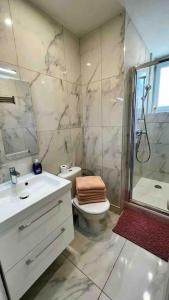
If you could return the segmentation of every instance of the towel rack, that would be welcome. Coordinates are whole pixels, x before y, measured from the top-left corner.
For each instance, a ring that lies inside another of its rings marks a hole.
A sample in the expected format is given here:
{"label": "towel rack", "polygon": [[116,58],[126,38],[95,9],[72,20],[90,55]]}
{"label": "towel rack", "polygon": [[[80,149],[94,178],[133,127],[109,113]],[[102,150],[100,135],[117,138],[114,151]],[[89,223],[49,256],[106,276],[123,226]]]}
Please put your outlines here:
{"label": "towel rack", "polygon": [[0,96],[0,103],[10,103],[15,104],[15,97],[13,96],[10,97],[6,96],[7,97],[3,96]]}

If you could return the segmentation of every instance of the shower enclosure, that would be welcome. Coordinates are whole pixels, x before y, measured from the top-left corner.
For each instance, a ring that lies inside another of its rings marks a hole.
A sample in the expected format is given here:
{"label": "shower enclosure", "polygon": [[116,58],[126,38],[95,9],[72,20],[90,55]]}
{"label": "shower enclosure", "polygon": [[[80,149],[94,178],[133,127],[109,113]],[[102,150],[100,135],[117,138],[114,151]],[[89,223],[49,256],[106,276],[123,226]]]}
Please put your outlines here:
{"label": "shower enclosure", "polygon": [[132,103],[130,152],[130,176],[130,193],[132,201],[138,204],[164,213],[169,214],[169,57],[150,62],[135,68],[133,72],[133,96]]}

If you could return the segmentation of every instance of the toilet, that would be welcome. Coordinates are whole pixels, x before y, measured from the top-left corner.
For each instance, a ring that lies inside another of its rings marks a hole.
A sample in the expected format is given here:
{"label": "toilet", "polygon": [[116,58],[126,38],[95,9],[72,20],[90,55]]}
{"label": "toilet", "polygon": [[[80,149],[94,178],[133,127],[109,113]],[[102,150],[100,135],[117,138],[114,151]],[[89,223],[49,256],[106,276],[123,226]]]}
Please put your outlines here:
{"label": "toilet", "polygon": [[73,168],[68,168],[66,172],[58,174],[58,176],[68,180],[72,181],[72,191],[71,189],[72,202],[74,209],[78,217],[78,224],[80,228],[81,229],[86,232],[92,234],[97,234],[101,231],[102,231],[105,225],[105,217],[110,207],[110,203],[108,199],[104,202],[93,203],[89,204],[80,205],[76,196],[76,188],[75,184],[76,180],[76,177],[81,176],[81,168],[79,167],[71,167]]}

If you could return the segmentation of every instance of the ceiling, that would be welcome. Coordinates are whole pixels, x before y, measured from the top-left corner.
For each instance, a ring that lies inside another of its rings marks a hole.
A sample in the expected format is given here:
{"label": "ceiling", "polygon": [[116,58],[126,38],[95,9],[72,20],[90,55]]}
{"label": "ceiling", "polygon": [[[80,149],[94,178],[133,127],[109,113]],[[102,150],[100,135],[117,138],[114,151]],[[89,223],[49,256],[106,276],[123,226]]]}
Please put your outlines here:
{"label": "ceiling", "polygon": [[153,54],[154,57],[160,57],[169,54],[169,40],[168,36],[169,26],[169,0],[47,0],[29,0],[32,2],[70,30],[79,37],[87,33],[101,25],[121,12],[124,7],[126,8],[136,27],[149,49]]}
{"label": "ceiling", "polygon": [[96,28],[102,24],[109,20],[121,12],[122,6],[118,0],[47,0],[49,1],[43,0],[29,0],[32,2],[50,15],[78,36],[81,36],[90,31]]}

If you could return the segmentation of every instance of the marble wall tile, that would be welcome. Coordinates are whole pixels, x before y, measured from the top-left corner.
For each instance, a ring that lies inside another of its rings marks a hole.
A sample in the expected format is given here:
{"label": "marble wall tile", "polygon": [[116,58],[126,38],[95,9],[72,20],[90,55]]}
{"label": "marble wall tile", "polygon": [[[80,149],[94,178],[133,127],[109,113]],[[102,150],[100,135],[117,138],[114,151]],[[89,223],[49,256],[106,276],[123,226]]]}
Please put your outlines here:
{"label": "marble wall tile", "polygon": [[103,167],[112,168],[121,168],[121,162],[122,144],[122,128],[120,127],[103,127]]}
{"label": "marble wall tile", "polygon": [[120,15],[114,18],[110,21],[103,25],[101,29],[101,34],[102,56],[102,79],[114,76],[119,76],[122,72],[123,74],[124,60],[124,49],[123,51],[124,44],[123,46],[124,40],[124,14],[120,14]]}
{"label": "marble wall tile", "polygon": [[146,121],[149,123],[156,123],[165,122],[169,123],[169,112],[162,112],[158,113],[154,113],[148,114],[146,116]]}
{"label": "marble wall tile", "polygon": [[68,81],[67,86],[67,102],[69,106],[70,125],[70,127],[79,127],[81,126],[82,118],[82,106],[81,91],[81,87],[79,84],[75,83],[69,83]]}
{"label": "marble wall tile", "polygon": [[0,52],[0,61],[10,63],[16,65],[17,65],[17,56],[16,51],[15,44],[12,27],[12,21],[10,13],[9,2],[5,0],[1,0],[0,5],[0,45],[1,43]]}
{"label": "marble wall tile", "polygon": [[70,124],[69,123],[69,106],[67,94],[67,83],[61,79],[59,79],[45,75],[40,74],[33,82],[31,88],[33,105],[35,113],[37,128],[37,130],[54,130],[64,128],[69,128]]}
{"label": "marble wall tile", "polygon": [[83,111],[83,124],[85,127],[88,126],[101,126],[101,81],[97,81],[99,82],[90,83],[92,84],[82,86],[82,93]]}
{"label": "marble wall tile", "polygon": [[107,191],[107,196],[111,204],[115,206],[120,207],[120,203],[121,187],[121,170],[120,170],[117,165],[114,169],[108,168],[103,167],[103,179],[106,185]]}
{"label": "marble wall tile", "polygon": [[85,35],[81,38],[80,39],[80,55],[82,55],[89,51],[96,49],[98,49],[100,47],[101,43],[101,35],[100,28],[98,28],[94,30]]}
{"label": "marble wall tile", "polygon": [[161,144],[169,144],[169,123],[148,123],[148,132],[150,140],[150,143]]}
{"label": "marble wall tile", "polygon": [[150,54],[144,42],[136,29],[135,25],[133,23],[127,14],[126,13],[125,24],[125,68],[127,72],[130,67],[139,65],[146,62],[146,61],[150,60]]}
{"label": "marble wall tile", "polygon": [[60,169],[59,170],[60,165],[65,164],[70,164],[72,160],[71,151],[71,140],[70,131],[69,129],[67,130],[43,131],[38,131],[39,145],[40,151],[39,156],[42,161],[42,165],[44,169],[45,170],[54,174],[55,174],[59,173]]}
{"label": "marble wall tile", "polygon": [[[121,155],[122,123],[124,100],[124,80],[123,76],[124,68],[124,55],[123,51],[124,41],[124,14],[120,14],[120,15],[111,20],[104,25],[81,38],[80,43],[82,82],[83,117],[84,135],[84,155],[85,163],[89,169],[102,176],[104,168],[112,171],[109,172],[104,171],[106,182],[109,186],[109,195],[111,199],[115,192],[114,201],[119,204],[120,187],[121,181],[120,175],[121,165]],[[91,63],[95,62],[93,66],[97,66],[96,61],[100,61],[101,67],[101,73],[99,69],[99,77],[97,71],[92,75],[91,79],[85,71],[87,61],[90,62],[90,58],[91,56]],[[115,181],[118,187],[114,188],[109,177],[115,177]],[[95,61],[92,58],[95,54]],[[87,60],[83,61],[84,57]]]}
{"label": "marble wall tile", "polygon": [[159,155],[166,156],[164,155],[169,156],[169,144],[155,144],[157,143],[153,144],[151,142],[151,149],[152,153],[161,154]]}
{"label": "marble wall tile", "polygon": [[105,126],[118,126],[122,125],[123,117],[123,108],[124,102],[123,104],[124,98],[124,83],[123,76],[117,76],[115,77],[110,78],[103,80],[102,81],[102,125]]}
{"label": "marble wall tile", "polygon": [[101,78],[101,66],[100,51],[99,49],[89,51],[82,55],[81,58],[81,80],[82,84],[86,84],[91,82],[100,80]]}
{"label": "marble wall tile", "polygon": [[84,151],[85,167],[90,170],[97,174],[101,175],[102,173],[102,128],[100,127],[88,127],[84,129]]}
{"label": "marble wall tile", "polygon": [[19,65],[26,68],[55,76],[61,78],[66,78],[66,71],[64,51],[63,34],[63,28],[52,19],[38,9],[29,2],[20,0],[10,0],[10,4],[13,21],[13,25],[15,38]]}
{"label": "marble wall tile", "polygon": [[82,129],[80,128],[71,128],[71,148],[72,160],[72,164],[76,166],[82,166],[83,164],[83,138]]}
{"label": "marble wall tile", "polygon": [[81,64],[81,80],[82,84],[85,84],[90,83],[94,81],[101,80],[101,53],[100,34],[100,28],[96,30],[83,37],[80,41]]}
{"label": "marble wall tile", "polygon": [[67,80],[74,83],[80,83],[80,57],[79,40],[76,36],[66,29],[64,27],[64,40],[65,54],[66,68],[67,76]]}
{"label": "marble wall tile", "polygon": [[152,152],[150,159],[144,166],[143,169],[143,177],[149,178],[161,181],[168,182],[169,174],[169,157],[168,153],[159,155],[161,154],[154,153]]}

